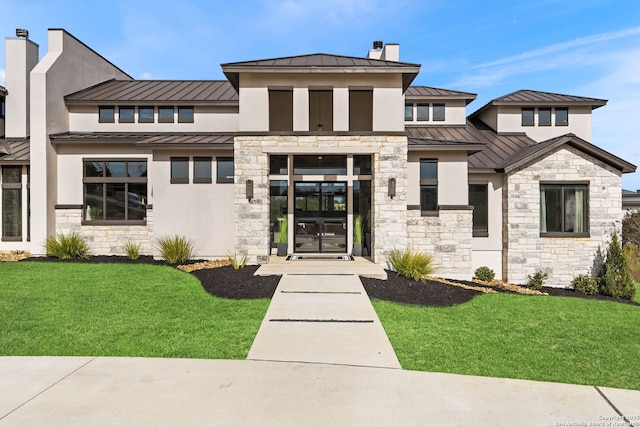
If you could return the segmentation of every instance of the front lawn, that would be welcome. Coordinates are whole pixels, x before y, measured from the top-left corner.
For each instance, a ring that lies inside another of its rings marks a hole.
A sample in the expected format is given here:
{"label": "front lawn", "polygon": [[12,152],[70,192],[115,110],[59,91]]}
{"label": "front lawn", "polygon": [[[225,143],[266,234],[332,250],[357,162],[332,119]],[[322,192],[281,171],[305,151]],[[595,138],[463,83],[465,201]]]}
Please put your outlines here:
{"label": "front lawn", "polygon": [[245,300],[239,301],[213,297],[206,293],[195,276],[170,267],[148,265],[27,262],[11,263],[1,263],[0,280],[0,355],[79,355],[241,359],[246,357],[269,304],[269,299]]}
{"label": "front lawn", "polygon": [[637,369],[638,357],[640,353],[640,307],[622,303],[566,297],[512,295],[503,293],[476,296],[472,301],[451,307],[422,307],[382,301],[372,301],[403,368],[408,369],[474,375],[605,386],[640,390],[640,376]]}

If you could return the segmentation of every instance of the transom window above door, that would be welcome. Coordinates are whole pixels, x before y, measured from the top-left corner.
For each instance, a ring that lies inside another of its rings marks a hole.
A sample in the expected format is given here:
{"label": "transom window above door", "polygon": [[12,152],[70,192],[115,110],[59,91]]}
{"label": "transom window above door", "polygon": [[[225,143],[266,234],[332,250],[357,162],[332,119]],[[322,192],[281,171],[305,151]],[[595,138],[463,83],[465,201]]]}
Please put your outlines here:
{"label": "transom window above door", "polygon": [[347,155],[299,155],[293,157],[293,173],[297,175],[347,175]]}

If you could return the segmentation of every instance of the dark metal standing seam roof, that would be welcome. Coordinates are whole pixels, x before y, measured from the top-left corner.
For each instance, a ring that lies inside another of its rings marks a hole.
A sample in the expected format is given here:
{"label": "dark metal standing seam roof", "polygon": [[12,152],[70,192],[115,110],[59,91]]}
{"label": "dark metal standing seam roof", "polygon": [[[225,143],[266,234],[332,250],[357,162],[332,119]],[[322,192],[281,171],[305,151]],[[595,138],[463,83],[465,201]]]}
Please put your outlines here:
{"label": "dark metal standing seam roof", "polygon": [[148,147],[158,147],[179,145],[182,146],[196,146],[228,144],[233,148],[234,134],[228,133],[217,133],[213,132],[209,133],[204,132],[200,133],[179,132],[171,133],[165,133],[159,132],[155,133],[117,132],[64,132],[66,133],[50,134],[50,140],[54,143],[101,143],[106,142],[123,143],[136,143],[136,145]]}
{"label": "dark metal standing seam roof", "polygon": [[153,103],[172,102],[193,104],[198,103],[238,103],[238,95],[229,82],[222,80],[203,81],[187,80],[144,80],[138,81],[110,80],[66,96],[65,101],[70,104],[121,103]]}
{"label": "dark metal standing seam roof", "polygon": [[447,98],[462,99],[466,100],[466,104],[468,104],[475,99],[476,99],[477,95],[472,93],[450,90],[425,86],[409,86],[405,92],[405,97],[410,98],[414,97],[417,98]]}
{"label": "dark metal standing seam roof", "polygon": [[29,138],[9,138],[5,139],[0,139],[0,164],[24,164],[29,162],[30,158],[30,142]]}

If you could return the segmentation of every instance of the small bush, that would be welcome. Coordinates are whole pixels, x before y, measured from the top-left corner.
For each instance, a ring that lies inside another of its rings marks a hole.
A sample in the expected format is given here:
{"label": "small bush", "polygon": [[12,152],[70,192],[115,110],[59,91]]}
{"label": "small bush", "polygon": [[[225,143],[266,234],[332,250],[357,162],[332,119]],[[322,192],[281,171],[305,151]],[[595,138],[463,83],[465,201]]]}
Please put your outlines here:
{"label": "small bush", "polygon": [[412,252],[408,250],[403,251],[394,249],[389,254],[388,258],[393,268],[398,274],[409,278],[413,280],[424,280],[427,276],[431,275],[435,272],[435,268],[433,266],[433,258],[428,255],[420,253]]}
{"label": "small bush", "polygon": [[598,285],[597,281],[593,278],[587,275],[582,274],[578,276],[573,279],[571,283],[575,291],[587,295],[594,295],[598,293]]}
{"label": "small bush", "polygon": [[85,259],[89,258],[90,252],[90,248],[84,239],[77,232],[73,232],[66,235],[61,233],[51,236],[46,239],[45,245],[46,255],[56,257],[62,259]]}
{"label": "small bush", "polygon": [[244,254],[239,260],[237,254],[234,253],[233,255],[229,254],[228,256],[227,254],[227,259],[234,269],[238,269],[243,268],[247,265],[248,259],[247,254]]}
{"label": "small bush", "polygon": [[527,287],[536,290],[540,290],[543,288],[545,280],[548,278],[548,273],[540,271],[536,271],[533,275],[527,275]]}
{"label": "small bush", "polygon": [[640,282],[640,246],[633,244],[627,244],[623,246],[624,256],[629,269],[629,271],[632,277],[636,282]]}
{"label": "small bush", "polygon": [[288,243],[288,218],[287,216],[283,216],[280,220],[280,229],[278,243],[285,244],[283,243]]}
{"label": "small bush", "polygon": [[122,246],[125,252],[130,259],[135,260],[139,258],[141,254],[141,244],[128,239],[124,241]]}
{"label": "small bush", "polygon": [[162,258],[171,264],[175,264],[187,261],[188,259],[192,257],[194,248],[194,242],[183,236],[176,235],[172,236],[162,236],[156,240],[156,246],[160,252]]}
{"label": "small bush", "polygon": [[363,228],[362,217],[359,215],[354,218],[354,226],[353,235],[354,243],[358,243],[362,244],[363,240]]}
{"label": "small bush", "polygon": [[632,300],[635,296],[636,289],[627,265],[617,234],[615,232],[607,250],[606,260],[603,266],[603,270],[599,280],[599,292],[604,295],[620,298]]}
{"label": "small bush", "polygon": [[479,280],[487,282],[491,282],[495,277],[495,272],[491,269],[489,267],[483,266],[475,270],[474,275],[475,278]]}

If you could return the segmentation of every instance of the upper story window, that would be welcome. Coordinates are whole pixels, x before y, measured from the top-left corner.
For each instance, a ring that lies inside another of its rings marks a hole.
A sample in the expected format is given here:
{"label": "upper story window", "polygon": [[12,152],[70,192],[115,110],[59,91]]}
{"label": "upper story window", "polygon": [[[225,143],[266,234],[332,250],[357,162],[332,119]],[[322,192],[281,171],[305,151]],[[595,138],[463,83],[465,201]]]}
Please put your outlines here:
{"label": "upper story window", "polygon": [[551,108],[539,108],[538,111],[538,125],[541,126],[551,126]]}
{"label": "upper story window", "polygon": [[472,231],[473,237],[488,237],[488,184],[469,184],[469,205],[473,206]]}
{"label": "upper story window", "polygon": [[216,183],[234,183],[234,165],[233,158],[229,157],[219,157],[216,159],[217,165],[216,164],[217,172],[217,176]]}
{"label": "upper story window", "polygon": [[404,117],[405,115],[405,121],[413,121],[414,119],[414,111],[413,104],[405,104],[405,112]]}
{"label": "upper story window", "polygon": [[170,157],[170,183],[174,184],[185,183],[189,182],[189,157]]}
{"label": "upper story window", "polygon": [[[417,107],[417,120],[420,121],[428,121],[429,119],[429,104],[418,104]],[[434,112],[434,116],[435,118],[435,114]]]}
{"label": "upper story window", "polygon": [[589,188],[587,183],[569,183],[565,184],[549,183],[540,183],[540,235],[548,237],[565,237],[588,236],[588,226],[589,222],[588,213],[588,204]]}
{"label": "upper story window", "polygon": [[568,115],[568,108],[555,108],[555,125],[558,126],[568,126],[569,122]]}
{"label": "upper story window", "polygon": [[333,131],[333,90],[309,90],[309,131]]}
{"label": "upper story window", "polygon": [[433,104],[433,120],[436,121],[445,121],[445,104]]}
{"label": "upper story window", "polygon": [[178,122],[181,123],[193,123],[194,121],[194,108],[192,107],[180,106],[178,108]]}
{"label": "upper story window", "polygon": [[114,123],[115,121],[115,107],[113,106],[100,106],[99,109],[99,123]]}
{"label": "upper story window", "polygon": [[89,159],[83,161],[83,193],[84,197],[83,206],[83,222],[94,222],[122,223],[138,225],[145,225],[146,213],[147,189],[147,159],[133,159],[129,160],[117,159]]}
{"label": "upper story window", "polygon": [[173,123],[174,121],[174,107],[172,106],[162,106],[158,107],[158,122],[161,123]]}
{"label": "upper story window", "polygon": [[154,107],[150,106],[142,106],[138,108],[138,122],[141,123],[153,123],[154,121]]}
{"label": "upper story window", "polygon": [[133,123],[135,118],[135,107],[129,106],[120,106],[119,109],[119,122],[122,123]]}
{"label": "upper story window", "polygon": [[521,118],[522,118],[521,122],[522,126],[534,126],[535,122],[534,121],[534,115],[535,109],[531,107],[525,107],[527,108],[522,108],[521,113]]}
{"label": "upper story window", "polygon": [[293,131],[293,90],[283,90],[269,89],[269,131]]}
{"label": "upper story window", "polygon": [[349,92],[349,131],[372,131],[373,127],[373,90],[369,90],[351,89]]}
{"label": "upper story window", "polygon": [[437,160],[421,159],[420,162],[420,199],[421,211],[424,213],[433,213],[437,211],[438,201],[438,173]]}

